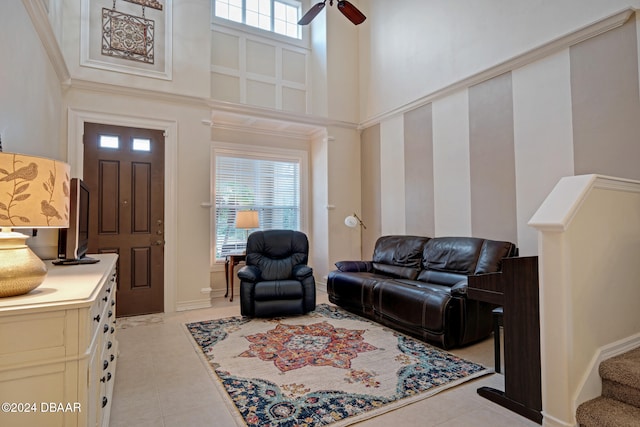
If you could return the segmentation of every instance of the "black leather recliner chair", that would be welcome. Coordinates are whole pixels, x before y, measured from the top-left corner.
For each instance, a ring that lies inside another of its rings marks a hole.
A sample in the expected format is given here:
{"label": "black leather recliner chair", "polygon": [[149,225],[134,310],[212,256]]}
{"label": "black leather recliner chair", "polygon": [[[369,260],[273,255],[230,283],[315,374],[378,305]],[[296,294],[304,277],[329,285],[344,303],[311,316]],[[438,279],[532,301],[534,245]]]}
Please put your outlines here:
{"label": "black leather recliner chair", "polygon": [[312,269],[307,265],[309,246],[307,236],[302,232],[290,230],[265,230],[251,233],[248,238],[246,249],[246,265],[239,270],[241,315],[251,317],[265,317],[287,315],[304,314],[315,309],[316,301],[315,281]]}

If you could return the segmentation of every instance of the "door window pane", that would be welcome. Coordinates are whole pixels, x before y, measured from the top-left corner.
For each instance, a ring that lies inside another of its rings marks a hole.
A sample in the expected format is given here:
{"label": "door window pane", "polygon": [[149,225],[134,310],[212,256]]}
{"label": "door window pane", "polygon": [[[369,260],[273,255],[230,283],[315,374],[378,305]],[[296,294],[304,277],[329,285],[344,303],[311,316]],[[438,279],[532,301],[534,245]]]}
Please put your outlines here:
{"label": "door window pane", "polygon": [[132,150],[137,151],[143,151],[150,152],[151,150],[151,143],[150,139],[134,138],[132,142]]}
{"label": "door window pane", "polygon": [[99,137],[99,148],[118,149],[119,147],[119,136],[101,135]]}

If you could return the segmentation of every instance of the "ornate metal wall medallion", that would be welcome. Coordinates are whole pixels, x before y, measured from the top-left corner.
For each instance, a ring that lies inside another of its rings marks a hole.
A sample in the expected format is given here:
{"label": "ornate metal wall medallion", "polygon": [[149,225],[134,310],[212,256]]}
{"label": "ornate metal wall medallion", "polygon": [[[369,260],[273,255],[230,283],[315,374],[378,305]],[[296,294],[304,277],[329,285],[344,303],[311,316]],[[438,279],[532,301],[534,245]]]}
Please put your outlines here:
{"label": "ornate metal wall medallion", "polygon": [[145,6],[149,6],[155,9],[162,10],[162,5],[154,0],[124,0],[128,2],[142,5],[142,16],[137,16],[117,11],[114,0],[112,9],[102,8],[102,54],[114,57],[142,62],[150,64],[154,64],[154,46],[155,24],[154,20],[148,19],[144,16]]}

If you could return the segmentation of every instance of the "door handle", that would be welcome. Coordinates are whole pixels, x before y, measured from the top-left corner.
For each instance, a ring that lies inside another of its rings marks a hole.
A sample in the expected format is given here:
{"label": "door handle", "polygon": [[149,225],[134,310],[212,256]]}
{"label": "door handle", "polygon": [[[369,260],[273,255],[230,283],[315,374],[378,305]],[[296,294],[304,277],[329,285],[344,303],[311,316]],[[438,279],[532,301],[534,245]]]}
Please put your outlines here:
{"label": "door handle", "polygon": [[165,242],[162,240],[156,240],[154,244],[160,246],[164,245]]}

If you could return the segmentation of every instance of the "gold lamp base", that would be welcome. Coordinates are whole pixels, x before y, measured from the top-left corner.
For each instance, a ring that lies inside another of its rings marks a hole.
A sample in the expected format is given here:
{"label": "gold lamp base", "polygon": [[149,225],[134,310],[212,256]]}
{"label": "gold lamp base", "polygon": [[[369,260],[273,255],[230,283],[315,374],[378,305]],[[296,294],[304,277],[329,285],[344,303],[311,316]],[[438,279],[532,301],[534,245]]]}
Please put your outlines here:
{"label": "gold lamp base", "polygon": [[25,294],[39,286],[45,279],[47,272],[45,264],[26,244],[27,236],[20,233],[3,230],[0,234],[0,297],[7,297]]}

